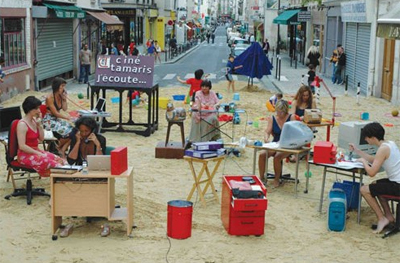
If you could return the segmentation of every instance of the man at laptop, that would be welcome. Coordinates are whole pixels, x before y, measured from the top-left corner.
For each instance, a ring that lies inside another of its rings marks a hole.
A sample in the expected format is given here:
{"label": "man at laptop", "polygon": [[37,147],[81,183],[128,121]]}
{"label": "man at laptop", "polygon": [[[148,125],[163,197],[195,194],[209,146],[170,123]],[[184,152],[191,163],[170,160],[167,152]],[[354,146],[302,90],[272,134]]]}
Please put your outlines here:
{"label": "man at laptop", "polygon": [[96,133],[98,128],[96,121],[90,117],[80,117],[75,123],[75,128],[73,132],[76,136],[71,136],[72,138],[69,152],[67,158],[69,164],[82,165],[83,160],[87,160],[87,155],[104,155],[106,146],[106,139],[101,135]]}

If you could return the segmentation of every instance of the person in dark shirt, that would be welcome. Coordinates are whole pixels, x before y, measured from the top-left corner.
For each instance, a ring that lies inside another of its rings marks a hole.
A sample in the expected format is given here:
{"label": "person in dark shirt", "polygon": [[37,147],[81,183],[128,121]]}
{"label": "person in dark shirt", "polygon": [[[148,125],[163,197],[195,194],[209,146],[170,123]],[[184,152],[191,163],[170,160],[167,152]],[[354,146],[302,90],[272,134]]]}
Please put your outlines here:
{"label": "person in dark shirt", "polygon": [[308,85],[311,89],[312,93],[315,94],[315,87],[312,85],[311,85],[314,80],[316,75],[315,70],[315,68],[313,64],[309,64],[308,66],[309,70],[307,74],[308,74],[309,78],[308,76]]}
{"label": "person in dark shirt", "polygon": [[342,78],[342,71],[346,65],[346,54],[344,53],[344,49],[343,47],[339,47],[338,50],[338,60],[336,63],[336,70],[335,74],[336,80],[337,81],[336,84],[341,85],[345,84]]}
{"label": "person in dark shirt", "polygon": [[96,121],[90,117],[80,117],[75,123],[75,127],[71,141],[70,148],[70,152],[68,153],[67,160],[69,164],[82,165],[83,160],[86,160],[88,155],[104,155],[106,147],[106,139],[101,135],[96,133],[98,128]]}

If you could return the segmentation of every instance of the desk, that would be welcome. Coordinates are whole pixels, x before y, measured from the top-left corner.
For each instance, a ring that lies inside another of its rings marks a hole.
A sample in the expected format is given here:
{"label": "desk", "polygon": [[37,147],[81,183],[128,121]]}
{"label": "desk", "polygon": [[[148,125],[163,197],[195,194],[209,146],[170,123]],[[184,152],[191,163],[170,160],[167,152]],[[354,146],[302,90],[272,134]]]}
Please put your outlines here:
{"label": "desk", "polygon": [[[206,203],[204,197],[205,193],[206,193],[209,186],[210,186],[215,199],[219,204],[219,199],[216,193],[216,191],[213,183],[213,179],[221,163],[225,158],[225,156],[221,156],[213,158],[206,159],[202,159],[186,156],[183,157],[189,164],[194,181],[192,188],[187,198],[187,201],[190,201],[196,188],[200,197],[202,203],[206,208]],[[197,175],[194,167],[194,163],[201,163],[202,165],[201,169]],[[208,163],[215,162],[215,166],[211,173],[208,167]],[[207,178],[201,181],[201,179],[205,170]],[[205,183],[205,186],[203,190],[201,189],[200,185]]]}
{"label": "desk", "polygon": [[90,113],[79,113],[80,116],[85,117],[99,118],[98,124],[99,128],[98,132],[100,135],[101,131],[104,117],[111,117],[111,113],[107,112],[100,112],[92,113],[88,112]]}
{"label": "desk", "polygon": [[[308,163],[311,164],[318,166],[322,166],[324,168],[322,182],[320,198],[320,202],[318,211],[321,213],[322,211],[324,192],[326,176],[327,173],[331,173],[338,174],[350,177],[354,178],[353,179],[353,183],[358,177],[360,185],[360,188],[363,182],[363,175],[367,173],[366,172],[364,168],[356,167],[345,166],[341,166],[337,164],[332,164],[314,163],[313,160],[309,160]],[[357,220],[358,224],[360,223],[361,209],[361,193],[359,190],[359,198],[358,207]],[[358,175],[360,176],[356,176],[356,173],[360,174]],[[307,179],[307,185],[308,183],[308,177]]]}
{"label": "desk", "polygon": [[314,124],[310,123],[310,124],[305,123],[308,127],[313,128],[321,127],[325,127],[327,128],[326,141],[330,141],[330,130],[331,126],[332,126],[334,125],[330,122],[322,122],[318,124]]}
{"label": "desk", "polygon": [[[118,176],[111,175],[111,171],[92,171],[85,175],[80,172],[73,174],[63,174],[51,173],[50,179],[52,202],[51,212],[52,226],[52,234],[54,235],[62,223],[62,216],[105,217],[110,221],[119,220],[125,221],[127,228],[127,235],[130,236],[133,224],[133,167],[128,167],[128,170]],[[126,208],[115,208],[115,179],[125,179],[127,184]]]}
{"label": "desk", "polygon": [[[270,148],[266,146],[259,146],[249,145],[245,147],[253,148],[254,152],[253,153],[253,168],[252,173],[255,174],[256,167],[257,153],[260,150],[266,150],[268,155],[268,151],[276,152],[280,152],[292,154],[296,156],[296,160],[297,160],[296,165],[295,182],[294,187],[296,198],[297,196],[297,183],[298,179],[299,161],[299,155],[303,153],[307,153],[307,159],[309,159],[309,153],[311,149],[311,148],[307,147],[303,147],[298,149],[275,148]],[[265,170],[267,173],[268,169],[268,158],[266,161],[266,168]],[[307,162],[307,174],[309,171],[309,166]],[[306,184],[306,190],[304,191],[308,192],[308,184]]]}

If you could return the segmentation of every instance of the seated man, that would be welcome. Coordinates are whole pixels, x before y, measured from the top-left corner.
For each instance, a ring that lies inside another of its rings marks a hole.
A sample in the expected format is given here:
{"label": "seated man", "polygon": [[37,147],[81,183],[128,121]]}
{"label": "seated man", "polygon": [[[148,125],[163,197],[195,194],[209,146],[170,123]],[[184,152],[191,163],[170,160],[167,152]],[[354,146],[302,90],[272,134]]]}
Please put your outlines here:
{"label": "seated man", "polygon": [[[264,137],[264,141],[266,144],[269,140],[271,135],[273,136],[272,142],[279,142],[281,133],[284,123],[286,122],[295,120],[295,114],[289,114],[289,105],[287,101],[283,100],[279,100],[276,104],[275,109],[275,115],[272,116],[268,122]],[[259,160],[258,160],[260,176],[261,181],[265,181],[265,167],[267,159],[272,156],[274,157],[274,166],[275,178],[273,183],[273,187],[279,187],[279,181],[282,171],[282,160],[289,156],[289,153],[277,152],[268,151],[268,157],[266,151],[262,151],[259,156]]]}
{"label": "seated man", "polygon": [[[394,217],[391,212],[388,202],[389,201],[379,196],[381,195],[389,195],[400,196],[400,152],[398,146],[392,141],[388,141],[384,140],[385,130],[379,123],[374,122],[366,125],[363,129],[362,136],[369,144],[379,147],[375,156],[370,155],[356,148],[354,144],[350,144],[350,151],[353,151],[362,158],[356,160],[362,162],[367,173],[370,177],[374,177],[379,171],[381,167],[383,167],[388,178],[380,179],[369,185],[363,185],[360,190],[362,195],[375,213],[378,219],[377,227],[374,233],[379,233],[390,223],[395,221]],[[376,198],[377,197],[382,207],[380,207]],[[370,167],[369,163],[373,164]]]}
{"label": "seated man", "polygon": [[[201,90],[195,93],[195,101],[192,108],[193,109],[192,120],[191,128],[189,137],[189,141],[192,142],[210,141],[220,139],[219,123],[216,110],[219,105],[219,101],[217,95],[212,90],[211,92],[212,85],[211,81],[207,80],[203,80],[201,84]],[[215,110],[215,112],[200,112],[203,110]]]}
{"label": "seated man", "polygon": [[75,123],[74,136],[72,136],[70,147],[70,151],[67,157],[68,163],[71,164],[82,165],[83,160],[87,160],[87,155],[104,155],[106,147],[106,139],[101,135],[96,133],[98,127],[96,122],[93,118],[89,117],[80,117]]}

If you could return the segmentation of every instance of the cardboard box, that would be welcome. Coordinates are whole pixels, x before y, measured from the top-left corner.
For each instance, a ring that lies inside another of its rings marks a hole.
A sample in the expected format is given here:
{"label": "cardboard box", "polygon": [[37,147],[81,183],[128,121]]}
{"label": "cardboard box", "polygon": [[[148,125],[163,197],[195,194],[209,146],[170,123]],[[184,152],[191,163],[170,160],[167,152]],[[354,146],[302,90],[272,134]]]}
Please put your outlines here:
{"label": "cardboard box", "polygon": [[305,123],[316,124],[320,124],[322,120],[322,113],[320,109],[305,109],[304,115],[304,119],[303,119]]}
{"label": "cardboard box", "polygon": [[114,175],[119,175],[124,172],[128,169],[128,162],[127,147],[119,147],[111,151],[111,174]]}

